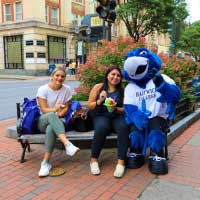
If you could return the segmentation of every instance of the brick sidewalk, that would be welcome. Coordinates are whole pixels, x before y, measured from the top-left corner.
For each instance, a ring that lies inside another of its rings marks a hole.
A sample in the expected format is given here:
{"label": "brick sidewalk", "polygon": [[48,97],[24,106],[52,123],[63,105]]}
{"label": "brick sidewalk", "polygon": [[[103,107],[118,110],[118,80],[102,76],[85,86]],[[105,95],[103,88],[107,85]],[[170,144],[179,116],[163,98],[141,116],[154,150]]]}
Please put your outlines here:
{"label": "brick sidewalk", "polygon": [[175,183],[180,183],[193,186],[194,187],[200,187],[200,173],[198,169],[200,165],[200,158],[199,154],[200,146],[187,143],[192,137],[196,137],[200,129],[200,119],[190,127],[179,137],[172,142],[169,147],[169,155],[170,159],[169,166],[169,174],[162,176],[156,176],[150,173],[147,168],[147,164],[141,168],[136,170],[132,170],[128,169],[122,179],[117,179],[113,177],[113,174],[116,162],[116,153],[115,149],[105,149],[100,157],[101,175],[99,176],[94,176],[90,175],[89,166],[90,150],[82,150],[79,154],[72,158],[70,158],[63,152],[59,150],[55,150],[51,162],[54,167],[62,167],[67,171],[64,175],[57,177],[38,178],[37,174],[39,169],[43,154],[43,145],[32,145],[32,152],[27,154],[27,162],[23,163],[19,163],[21,152],[21,146],[15,139],[7,138],[5,135],[7,127],[14,124],[15,120],[0,121],[0,144],[0,200],[6,200],[4,199],[14,200],[16,199],[21,200],[36,199],[40,200],[44,199],[53,200],[57,199],[62,200],[116,200],[133,200],[140,196],[151,183],[156,179],[165,180],[169,180]]}

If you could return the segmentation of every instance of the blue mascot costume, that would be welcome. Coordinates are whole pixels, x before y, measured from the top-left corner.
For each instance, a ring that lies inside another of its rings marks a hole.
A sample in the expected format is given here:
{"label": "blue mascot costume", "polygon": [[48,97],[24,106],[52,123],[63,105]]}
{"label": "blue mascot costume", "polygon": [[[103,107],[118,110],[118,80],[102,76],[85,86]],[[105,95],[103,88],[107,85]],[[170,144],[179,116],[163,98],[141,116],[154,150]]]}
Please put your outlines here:
{"label": "blue mascot costume", "polygon": [[166,135],[165,131],[168,126],[169,121],[173,119],[174,117],[176,105],[180,98],[180,89],[176,85],[174,81],[166,75],[159,73],[162,64],[159,56],[155,54],[146,48],[137,48],[127,53],[123,68],[123,75],[125,79],[129,81],[129,82],[125,89],[124,100],[124,105],[126,121],[130,128],[130,151],[127,157],[127,168],[139,168],[144,164],[145,160],[146,148],[150,147],[149,163],[148,163],[150,171],[155,174],[164,174],[168,173],[168,166],[167,161],[164,155],[164,148],[166,144]]}

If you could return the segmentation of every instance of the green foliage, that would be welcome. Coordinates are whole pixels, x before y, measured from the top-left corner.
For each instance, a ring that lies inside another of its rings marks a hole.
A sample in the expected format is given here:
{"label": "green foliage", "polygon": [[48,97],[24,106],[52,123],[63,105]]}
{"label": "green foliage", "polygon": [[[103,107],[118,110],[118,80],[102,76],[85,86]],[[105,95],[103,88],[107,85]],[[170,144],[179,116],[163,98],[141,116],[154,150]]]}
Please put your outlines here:
{"label": "green foliage", "polygon": [[176,2],[173,0],[149,0],[145,1],[137,0],[129,0],[124,3],[120,3],[119,7],[117,10],[117,14],[119,19],[120,19],[124,22],[126,26],[130,36],[137,42],[139,38],[144,37],[151,34],[156,31],[161,33],[163,32],[167,32],[168,27],[168,23],[176,19],[176,21],[183,21],[188,15],[188,13],[186,9],[186,5],[185,0],[178,0],[180,1]]}
{"label": "green foliage", "polygon": [[184,51],[186,52],[190,52],[196,59],[198,55],[199,57],[200,55],[200,25],[200,21],[197,21],[192,24],[186,27],[185,29],[181,34],[180,41],[179,39],[178,45],[179,49]]}
{"label": "green foliage", "polygon": [[162,54],[159,55],[162,60],[163,63],[161,72],[172,78],[180,88],[182,93],[182,97],[186,98],[188,99],[190,103],[194,103],[195,99],[194,95],[194,89],[195,88],[191,87],[191,82],[192,80],[195,76],[197,74],[200,72],[200,65],[197,64],[199,63],[192,61],[194,60],[181,59],[175,56],[171,57],[167,57],[166,55]]}
{"label": "green foliage", "polygon": [[78,94],[73,95],[72,99],[74,100],[83,101],[87,101],[88,100],[88,96],[84,94],[80,93],[76,93]]}
{"label": "green foliage", "polygon": [[88,56],[87,61],[84,65],[80,65],[80,70],[79,79],[81,83],[80,87],[78,88],[76,92],[84,94],[88,96],[91,89],[95,84],[100,83],[102,82],[105,74],[105,72],[109,66],[117,66],[122,67],[127,52],[134,48],[144,46],[144,39],[142,38],[138,43],[134,43],[133,39],[130,37],[121,37],[114,39],[111,41],[103,40],[101,46],[97,48],[97,50],[95,54],[94,53]]}
{"label": "green foliage", "polygon": [[163,62],[162,69],[162,73],[166,74],[173,79],[174,79],[179,86],[182,90],[186,89],[189,85],[194,76],[196,71],[199,71],[199,67],[197,63],[191,60],[181,59],[175,56],[169,58],[163,54],[158,55],[160,56]]}
{"label": "green foliage", "polygon": [[[122,67],[123,65],[126,53],[135,48],[145,46],[145,41],[141,40],[138,44],[133,42],[132,38],[127,38],[121,37],[115,39],[112,41],[103,41],[101,47],[97,48],[97,52],[95,54],[89,55],[87,61],[84,65],[80,65],[80,70],[79,79],[81,83],[79,88],[76,89],[77,95],[73,96],[78,100],[87,100],[90,91],[93,86],[98,83],[102,82],[106,71],[109,66],[118,65],[116,66]],[[161,72],[165,74],[174,79],[178,86],[181,88],[183,96],[188,98],[193,99],[192,94],[193,93],[190,87],[191,81],[195,74],[200,72],[200,65],[193,61],[192,60],[180,59],[175,56],[171,57],[167,56],[164,54],[159,54],[160,57],[163,63]],[[123,79],[123,84],[124,86],[128,83]]]}

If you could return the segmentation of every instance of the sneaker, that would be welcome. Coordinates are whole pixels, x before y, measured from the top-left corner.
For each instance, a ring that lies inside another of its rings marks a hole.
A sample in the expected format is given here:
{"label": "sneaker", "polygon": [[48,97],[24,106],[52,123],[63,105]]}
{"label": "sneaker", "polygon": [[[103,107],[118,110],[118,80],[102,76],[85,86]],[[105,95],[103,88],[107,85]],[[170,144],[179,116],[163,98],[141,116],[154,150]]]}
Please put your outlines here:
{"label": "sneaker", "polygon": [[100,174],[100,170],[99,167],[98,162],[94,162],[90,163],[90,168],[92,176],[93,175],[99,175]]}
{"label": "sneaker", "polygon": [[152,172],[150,173],[157,174],[163,174],[163,175],[168,173],[168,164],[166,158],[160,157],[156,155],[154,156],[149,156],[149,166],[148,164],[149,170]]}
{"label": "sneaker", "polygon": [[124,175],[125,170],[125,166],[121,165],[122,164],[117,164],[113,175],[115,176],[113,177],[120,178]]}
{"label": "sneaker", "polygon": [[49,162],[43,161],[42,161],[40,170],[39,171],[38,176],[43,177],[48,176],[50,171],[52,167],[51,164],[47,163]]}
{"label": "sneaker", "polygon": [[142,154],[138,154],[133,152],[131,153],[129,153],[127,154],[126,167],[131,169],[135,169],[139,168],[143,166],[145,162],[145,159],[143,155]]}
{"label": "sneaker", "polygon": [[65,147],[66,151],[66,154],[70,156],[74,156],[76,153],[76,151],[77,153],[80,149],[74,145],[70,142],[68,142]]}

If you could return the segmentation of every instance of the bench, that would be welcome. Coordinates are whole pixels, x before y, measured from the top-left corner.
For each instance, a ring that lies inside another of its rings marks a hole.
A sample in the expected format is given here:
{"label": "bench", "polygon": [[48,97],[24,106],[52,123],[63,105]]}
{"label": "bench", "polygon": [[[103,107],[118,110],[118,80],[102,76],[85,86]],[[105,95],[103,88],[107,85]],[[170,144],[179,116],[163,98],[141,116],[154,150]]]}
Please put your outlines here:
{"label": "bench", "polygon": [[[41,134],[23,135],[19,129],[17,129],[17,138],[18,142],[20,142],[22,149],[21,159],[21,163],[25,162],[25,155],[26,151],[30,152],[31,151],[30,146],[32,144],[44,144],[45,140],[45,134]],[[91,142],[94,134],[94,130],[87,132],[78,132],[73,130],[66,133],[67,138],[71,141],[76,145],[82,149],[91,147]],[[194,108],[189,105],[191,104],[188,104],[188,99],[181,99],[178,104],[177,106],[175,118],[172,124],[174,124],[185,117],[186,116],[193,111],[194,111]],[[104,148],[116,147],[116,143],[117,135],[113,133],[108,136]],[[17,116],[18,122],[21,117],[22,112],[20,103],[16,103],[17,109]],[[56,147],[59,148],[64,148],[62,144],[58,138]],[[167,144],[165,147],[165,156],[168,160],[168,153]],[[168,127],[165,132],[167,134],[171,131]],[[84,104],[83,107],[85,106]],[[166,144],[168,143],[167,141]]]}
{"label": "bench", "polygon": [[[17,109],[17,138],[18,142],[20,142],[22,149],[21,159],[20,162],[22,163],[26,161],[25,157],[26,151],[31,152],[30,144],[44,144],[45,142],[45,134],[43,133],[37,134],[39,133],[31,134],[22,134],[21,130],[18,128],[19,126],[18,125],[20,122],[22,114],[21,104],[19,103],[16,104]],[[72,130],[73,131],[68,131],[66,134],[67,138],[74,144],[81,148],[82,149],[86,148],[90,148],[92,139],[93,139],[94,131],[83,132],[79,132]],[[105,146],[105,148],[114,147],[116,147],[116,141],[117,137],[116,134],[113,133],[109,135],[108,134]],[[57,139],[56,144],[56,148],[59,148],[64,149],[64,147],[60,141],[61,140]]]}

